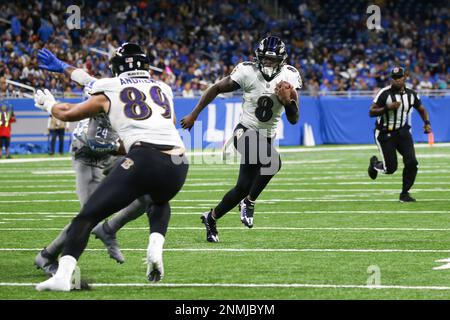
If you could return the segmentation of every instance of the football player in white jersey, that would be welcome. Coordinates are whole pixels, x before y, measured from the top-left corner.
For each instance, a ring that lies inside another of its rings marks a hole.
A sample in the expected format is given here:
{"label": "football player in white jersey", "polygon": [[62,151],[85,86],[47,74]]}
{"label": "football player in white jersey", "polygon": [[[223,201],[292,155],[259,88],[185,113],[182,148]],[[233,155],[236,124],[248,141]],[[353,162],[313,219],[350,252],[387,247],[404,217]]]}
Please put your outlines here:
{"label": "football player in white jersey", "polygon": [[87,245],[91,230],[102,220],[126,206],[139,197],[149,195],[152,199],[152,204],[147,210],[150,226],[149,246],[147,252],[147,276],[150,281],[160,281],[164,274],[162,252],[170,216],[169,200],[175,196],[184,184],[188,169],[187,160],[184,156],[184,146],[174,123],[172,90],[167,85],[151,79],[148,70],[150,60],[137,44],[124,43],[111,59],[111,68],[115,77],[97,80],[93,86],[91,98],[79,104],[58,103],[47,89],[43,92],[39,89],[35,97],[36,107],[47,111],[57,118],[66,121],[78,121],[104,112],[109,115],[112,127],[120,136],[127,154],[123,161],[116,165],[100,184],[76,217],[72,221],[67,233],[67,237],[56,274],[51,278],[37,285],[36,290],[71,291],[71,278],[79,258]]}
{"label": "football player in white jersey", "polygon": [[[118,154],[120,145],[117,133],[112,128],[108,117],[105,113],[101,113],[95,117],[79,121],[73,132],[73,137],[71,147],[72,163],[76,176],[76,190],[80,203],[80,208],[84,205],[104,177],[103,170],[109,170],[120,157],[114,156]],[[93,229],[92,233],[103,242],[110,256],[119,263],[123,263],[125,260],[116,239],[116,233],[127,223],[143,215],[151,202],[151,198],[147,195],[138,199],[115,215],[111,220],[100,223]],[[84,87],[84,98],[90,98],[92,87],[97,80],[81,69],[72,66],[60,60],[49,49],[41,49],[37,57],[41,68],[52,72],[63,73],[73,81]],[[36,255],[34,262],[36,266],[50,276],[54,274],[58,267],[58,256],[62,252],[67,234],[68,224],[62,230],[55,239]]]}
{"label": "football player in white jersey", "polygon": [[255,52],[256,56],[256,62],[244,62],[237,65],[231,74],[210,87],[206,90],[192,112],[181,120],[182,128],[190,129],[202,110],[219,94],[242,89],[244,102],[242,107],[243,111],[239,123],[234,131],[234,145],[241,155],[240,171],[236,185],[224,196],[222,200],[215,208],[201,216],[206,228],[208,242],[219,242],[216,221],[239,204],[242,223],[249,228],[253,228],[254,205],[258,197],[272,178],[281,168],[281,160],[278,153],[273,146],[275,131],[281,115],[285,110],[288,121],[292,124],[297,123],[299,118],[298,98],[296,90],[302,88],[302,79],[299,72],[293,67],[286,64],[287,56],[285,44],[277,37],[269,36],[261,41]]}

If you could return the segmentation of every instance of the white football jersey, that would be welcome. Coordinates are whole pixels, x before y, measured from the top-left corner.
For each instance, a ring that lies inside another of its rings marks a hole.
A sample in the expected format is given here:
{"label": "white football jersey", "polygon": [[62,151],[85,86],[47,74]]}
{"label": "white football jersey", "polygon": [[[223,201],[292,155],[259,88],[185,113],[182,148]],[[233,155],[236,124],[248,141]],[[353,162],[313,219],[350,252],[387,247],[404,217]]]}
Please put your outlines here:
{"label": "white football jersey", "polygon": [[252,62],[243,62],[236,66],[230,75],[231,79],[239,84],[244,93],[243,96],[244,101],[242,106],[243,112],[240,119],[240,123],[248,128],[256,130],[269,137],[275,136],[276,128],[284,107],[279,101],[275,93],[275,88],[278,83],[283,80],[288,82],[296,89],[302,88],[302,80],[300,74],[297,69],[289,65],[284,65],[279,73],[269,83],[265,80],[256,63]]}
{"label": "white football jersey", "polygon": [[139,141],[162,145],[167,145],[179,147],[184,147],[183,143],[177,130],[173,122],[174,113],[173,102],[173,94],[171,88],[163,82],[153,80],[149,78],[134,77],[130,77],[126,73],[114,78],[107,78],[98,80],[94,83],[91,94],[102,93],[106,95],[110,101],[110,109],[108,114],[113,129],[116,130],[124,144],[127,153],[130,148],[135,142]]}

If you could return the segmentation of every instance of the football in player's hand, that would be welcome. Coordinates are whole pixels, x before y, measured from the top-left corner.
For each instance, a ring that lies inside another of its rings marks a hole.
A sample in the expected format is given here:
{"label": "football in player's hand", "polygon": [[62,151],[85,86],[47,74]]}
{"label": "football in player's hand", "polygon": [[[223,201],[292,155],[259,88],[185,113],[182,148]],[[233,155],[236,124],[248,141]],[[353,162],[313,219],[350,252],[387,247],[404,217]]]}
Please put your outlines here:
{"label": "football in player's hand", "polygon": [[288,104],[290,100],[294,99],[295,101],[297,98],[297,92],[289,82],[281,80],[276,86],[275,89],[275,93],[282,104]]}

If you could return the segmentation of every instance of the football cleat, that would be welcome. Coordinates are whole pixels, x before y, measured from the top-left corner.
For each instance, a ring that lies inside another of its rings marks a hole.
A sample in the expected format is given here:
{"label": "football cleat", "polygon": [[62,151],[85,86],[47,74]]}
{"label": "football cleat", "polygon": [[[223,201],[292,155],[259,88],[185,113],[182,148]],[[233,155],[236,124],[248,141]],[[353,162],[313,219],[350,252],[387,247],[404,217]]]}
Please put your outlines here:
{"label": "football cleat", "polygon": [[62,278],[58,278],[53,276],[49,279],[36,285],[36,290],[39,291],[63,291],[67,292],[71,290],[72,284],[71,285],[71,280],[66,280]]}
{"label": "football cleat", "polygon": [[203,213],[201,217],[202,222],[205,226],[206,230],[206,240],[209,242],[219,242],[218,232],[216,226],[216,221],[212,218],[211,213],[212,215],[212,208],[211,211]]}
{"label": "football cleat", "polygon": [[108,222],[104,222],[98,224],[92,231],[96,238],[101,240],[104,244],[108,252],[110,257],[115,260],[119,263],[124,263],[125,260],[122,254],[119,246],[117,242],[115,233],[110,233],[105,230],[105,226]]}
{"label": "football cleat", "polygon": [[37,268],[38,269],[42,269],[46,275],[50,277],[54,275],[56,272],[58,268],[58,260],[50,255],[45,248],[39,252],[36,256],[34,262],[34,263]]}
{"label": "football cleat", "polygon": [[405,193],[403,194],[404,193],[400,194],[399,201],[402,202],[416,202],[416,199],[415,198],[411,197],[409,193]]}
{"label": "football cleat", "polygon": [[240,202],[239,206],[240,214],[240,218],[242,223],[249,228],[252,228],[253,226],[254,206],[254,202],[253,202],[247,199],[249,198],[245,198]]}
{"label": "football cleat", "polygon": [[150,282],[158,282],[162,280],[164,276],[163,260],[158,260],[160,261],[147,262],[147,277]]}
{"label": "football cleat", "polygon": [[164,238],[161,234],[157,233],[151,233],[149,240],[149,244],[147,250],[147,277],[150,282],[158,282],[162,280],[164,276],[163,257],[162,258],[163,250]]}
{"label": "football cleat", "polygon": [[368,170],[368,174],[372,180],[375,180],[377,177],[378,172],[375,168],[375,164],[379,161],[378,160],[376,156],[373,156],[370,158]]}

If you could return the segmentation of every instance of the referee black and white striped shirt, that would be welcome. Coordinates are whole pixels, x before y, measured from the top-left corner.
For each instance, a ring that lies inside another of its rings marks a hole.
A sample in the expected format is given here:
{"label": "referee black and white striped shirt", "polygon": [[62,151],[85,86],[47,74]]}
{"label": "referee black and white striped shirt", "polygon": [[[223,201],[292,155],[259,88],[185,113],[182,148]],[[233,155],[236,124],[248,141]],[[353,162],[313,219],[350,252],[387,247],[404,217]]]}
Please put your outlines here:
{"label": "referee black and white striped shirt", "polygon": [[410,115],[413,107],[417,110],[421,105],[421,101],[419,95],[412,89],[405,87],[400,90],[396,90],[390,85],[381,89],[374,98],[373,103],[380,107],[385,107],[394,102],[400,102],[400,107],[396,110],[388,110],[376,118],[376,128],[382,132],[390,132],[398,130],[411,123]]}

